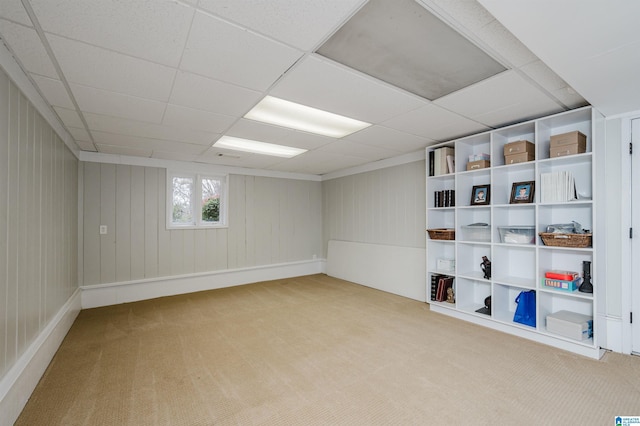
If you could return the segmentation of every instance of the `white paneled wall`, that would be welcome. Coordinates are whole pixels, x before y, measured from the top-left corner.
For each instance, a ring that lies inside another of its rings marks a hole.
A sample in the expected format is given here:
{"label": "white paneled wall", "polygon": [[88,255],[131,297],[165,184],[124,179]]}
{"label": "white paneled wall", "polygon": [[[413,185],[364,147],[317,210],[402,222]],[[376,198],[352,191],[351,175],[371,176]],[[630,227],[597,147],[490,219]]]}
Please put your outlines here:
{"label": "white paneled wall", "polygon": [[425,248],[425,164],[423,160],[406,164],[330,180],[323,182],[323,236],[325,251],[329,240],[339,240],[366,243],[421,248]]}
{"label": "white paneled wall", "polygon": [[[321,182],[238,175],[231,175],[229,183],[229,227],[219,229],[167,230],[165,214],[166,186],[166,170],[162,168],[85,162],[82,166],[84,188],[83,273],[85,286],[223,270],[284,263],[311,259],[322,255]],[[99,225],[107,225],[107,235],[99,235]]]}
{"label": "white paneled wall", "polygon": [[77,288],[78,192],[78,161],[62,141],[0,68],[0,378],[4,375],[69,299]]}

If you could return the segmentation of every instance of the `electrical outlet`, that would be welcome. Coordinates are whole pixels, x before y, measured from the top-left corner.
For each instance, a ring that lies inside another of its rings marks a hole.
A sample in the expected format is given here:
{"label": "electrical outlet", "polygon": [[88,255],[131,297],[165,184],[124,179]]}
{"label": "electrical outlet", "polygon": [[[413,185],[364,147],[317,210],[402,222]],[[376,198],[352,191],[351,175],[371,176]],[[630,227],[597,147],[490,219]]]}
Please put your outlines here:
{"label": "electrical outlet", "polygon": [[100,225],[99,230],[100,235],[106,235],[107,233],[107,226],[105,225]]}

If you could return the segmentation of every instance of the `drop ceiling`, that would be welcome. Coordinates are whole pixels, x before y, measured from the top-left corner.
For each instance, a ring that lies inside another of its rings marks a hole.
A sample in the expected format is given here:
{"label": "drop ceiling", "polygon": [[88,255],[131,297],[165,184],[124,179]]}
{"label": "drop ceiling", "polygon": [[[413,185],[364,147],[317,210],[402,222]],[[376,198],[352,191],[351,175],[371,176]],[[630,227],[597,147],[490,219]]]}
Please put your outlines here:
{"label": "drop ceiling", "polygon": [[[533,40],[538,57],[478,2],[470,0],[395,0],[398,7],[412,7],[459,33],[461,40],[499,66],[492,73],[431,97],[414,93],[410,86],[387,80],[347,61],[322,52],[323,46],[367,10],[368,2],[363,0],[183,0],[0,0],[0,38],[82,151],[321,175],[411,153],[438,142],[588,104],[580,93],[592,93],[587,83]],[[268,95],[372,123],[368,128],[339,139],[325,137],[256,122],[242,117]],[[306,153],[290,159],[218,149],[212,145],[224,135],[307,149]],[[521,15],[498,2],[489,2],[499,16]],[[420,45],[420,32],[402,34],[408,44]],[[563,72],[563,78],[539,57],[547,58]],[[533,28],[522,37],[529,41]],[[575,88],[566,83],[575,79]]]}

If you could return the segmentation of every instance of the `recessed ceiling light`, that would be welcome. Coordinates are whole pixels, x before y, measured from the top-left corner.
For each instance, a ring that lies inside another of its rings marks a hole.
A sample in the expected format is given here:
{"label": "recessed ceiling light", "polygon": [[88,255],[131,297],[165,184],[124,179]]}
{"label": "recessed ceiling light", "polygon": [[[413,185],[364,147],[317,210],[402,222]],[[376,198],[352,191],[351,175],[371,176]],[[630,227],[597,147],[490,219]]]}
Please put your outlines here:
{"label": "recessed ceiling light", "polygon": [[267,96],[250,111],[245,116],[245,118],[262,122],[321,135],[336,138],[340,138],[358,131],[370,126],[371,124],[314,108],[277,98],[271,96]]}
{"label": "recessed ceiling light", "polygon": [[307,150],[298,148],[280,145],[245,139],[227,136],[222,136],[213,146],[220,148],[224,148],[233,150],[260,154],[288,158],[294,157],[307,151]]}

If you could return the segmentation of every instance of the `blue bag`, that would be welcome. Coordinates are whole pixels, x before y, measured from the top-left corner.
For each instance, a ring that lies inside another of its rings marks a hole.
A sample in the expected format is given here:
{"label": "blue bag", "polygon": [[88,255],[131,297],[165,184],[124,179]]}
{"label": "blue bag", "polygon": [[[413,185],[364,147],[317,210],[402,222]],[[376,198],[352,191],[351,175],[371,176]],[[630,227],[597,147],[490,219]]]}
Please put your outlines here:
{"label": "blue bag", "polygon": [[533,327],[536,327],[536,293],[534,289],[529,291],[522,291],[515,300],[517,307],[515,312],[513,321]]}

